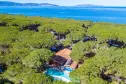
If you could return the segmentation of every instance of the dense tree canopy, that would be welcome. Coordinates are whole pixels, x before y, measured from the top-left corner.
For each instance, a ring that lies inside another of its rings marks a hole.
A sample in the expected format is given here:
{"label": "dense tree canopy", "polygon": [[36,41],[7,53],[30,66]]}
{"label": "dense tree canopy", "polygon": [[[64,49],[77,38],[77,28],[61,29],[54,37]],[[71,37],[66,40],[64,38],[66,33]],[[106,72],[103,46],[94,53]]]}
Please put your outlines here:
{"label": "dense tree canopy", "polygon": [[33,51],[30,53],[31,54],[27,56],[22,60],[24,65],[25,65],[32,68],[36,68],[42,65],[44,66],[46,63],[47,62],[51,59],[51,56],[53,56],[52,52],[46,49],[38,49]]}
{"label": "dense tree canopy", "polygon": [[[22,15],[12,15],[0,14],[0,65],[2,65],[2,70],[1,68],[2,73],[0,73],[0,84],[113,84],[117,83],[124,84],[126,83],[126,25],[120,24],[105,23],[101,22],[82,21],[66,19],[49,18],[24,16]],[[75,61],[79,62],[79,67],[75,70],[70,73],[71,78],[73,82],[67,83],[66,83],[62,81],[57,81],[46,75],[42,73],[46,69],[45,64],[49,61],[55,53],[50,50],[50,48],[58,43],[59,43],[66,47],[70,46],[72,49],[71,58]],[[121,43],[121,47],[119,47],[120,45]],[[80,82],[75,82],[78,81]]]}

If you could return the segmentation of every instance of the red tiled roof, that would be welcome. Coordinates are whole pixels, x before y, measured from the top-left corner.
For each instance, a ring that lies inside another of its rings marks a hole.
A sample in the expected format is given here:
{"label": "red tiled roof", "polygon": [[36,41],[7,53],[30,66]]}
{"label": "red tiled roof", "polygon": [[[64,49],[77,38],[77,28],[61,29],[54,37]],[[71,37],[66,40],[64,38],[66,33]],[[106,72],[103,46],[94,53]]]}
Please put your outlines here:
{"label": "red tiled roof", "polygon": [[69,56],[71,52],[71,50],[70,50],[66,48],[62,50],[61,50],[54,55],[63,57],[67,59],[71,59],[71,57]]}
{"label": "red tiled roof", "polygon": [[[71,59],[70,55],[72,51],[66,48],[62,50],[61,50],[54,55],[65,58],[66,60]],[[75,61],[73,62],[72,63],[70,66],[72,69],[76,69],[78,65],[79,64]],[[62,62],[61,60],[60,62]],[[62,63],[62,65],[63,65],[63,64]]]}

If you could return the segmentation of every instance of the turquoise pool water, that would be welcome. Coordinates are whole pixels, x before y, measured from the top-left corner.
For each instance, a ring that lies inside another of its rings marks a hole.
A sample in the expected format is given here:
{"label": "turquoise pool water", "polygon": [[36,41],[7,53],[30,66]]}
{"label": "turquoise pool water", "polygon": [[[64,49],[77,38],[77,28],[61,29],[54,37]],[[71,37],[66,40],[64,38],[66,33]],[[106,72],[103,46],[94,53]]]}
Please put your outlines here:
{"label": "turquoise pool water", "polygon": [[66,82],[70,82],[71,81],[69,75],[69,73],[72,71],[63,70],[65,71],[60,71],[56,69],[49,68],[48,70],[47,68],[46,74],[49,75],[55,79],[53,80],[61,80]]}
{"label": "turquoise pool water", "polygon": [[69,72],[73,71],[73,69],[69,67],[65,67],[66,72],[67,71],[71,71]]}

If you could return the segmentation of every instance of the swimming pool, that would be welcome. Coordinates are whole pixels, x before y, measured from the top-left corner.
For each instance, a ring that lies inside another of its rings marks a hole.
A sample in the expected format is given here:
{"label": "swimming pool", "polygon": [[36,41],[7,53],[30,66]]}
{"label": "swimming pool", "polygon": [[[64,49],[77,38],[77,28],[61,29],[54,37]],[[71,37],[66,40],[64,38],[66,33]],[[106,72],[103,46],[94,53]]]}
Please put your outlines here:
{"label": "swimming pool", "polygon": [[67,82],[71,82],[71,80],[69,76],[69,74],[72,70],[73,69],[69,70],[59,71],[59,70],[51,68],[50,68],[46,70],[45,74],[49,75],[55,79],[53,80],[61,80]]}

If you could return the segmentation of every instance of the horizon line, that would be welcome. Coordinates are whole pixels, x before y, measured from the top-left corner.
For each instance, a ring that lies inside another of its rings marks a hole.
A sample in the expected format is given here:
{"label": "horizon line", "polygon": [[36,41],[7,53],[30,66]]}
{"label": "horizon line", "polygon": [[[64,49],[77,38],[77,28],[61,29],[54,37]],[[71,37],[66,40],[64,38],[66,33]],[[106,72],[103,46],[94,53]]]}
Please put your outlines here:
{"label": "horizon line", "polygon": [[[105,7],[103,6],[112,7],[126,7],[126,6],[122,5],[124,6],[119,5],[121,6],[114,5],[116,6],[109,5],[105,5],[95,4],[85,4],[81,3],[83,4],[70,5],[61,5],[50,3],[47,4],[51,4],[61,6],[73,6],[86,5],[92,5],[101,6]],[[0,1],[1,2],[8,2],[19,3],[24,4],[31,3],[35,3],[33,2],[22,2],[10,1]],[[43,3],[35,2],[37,4],[41,4]]]}

